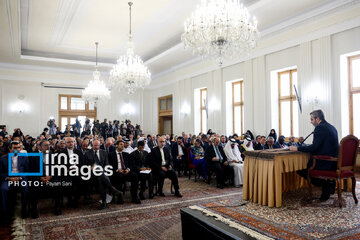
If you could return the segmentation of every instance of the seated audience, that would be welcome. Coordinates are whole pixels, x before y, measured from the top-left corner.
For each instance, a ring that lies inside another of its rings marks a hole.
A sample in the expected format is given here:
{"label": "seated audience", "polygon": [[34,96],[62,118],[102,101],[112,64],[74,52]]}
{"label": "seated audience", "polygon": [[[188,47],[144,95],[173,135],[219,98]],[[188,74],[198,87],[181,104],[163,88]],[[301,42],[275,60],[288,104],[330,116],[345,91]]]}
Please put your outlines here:
{"label": "seated audience", "polygon": [[201,146],[201,141],[198,139],[196,139],[193,147],[191,148],[190,155],[192,162],[196,167],[198,172],[201,172],[202,174],[203,179],[206,180],[207,178],[207,165],[206,161],[204,157],[205,153],[204,149]]}
{"label": "seated audience", "polygon": [[238,145],[235,140],[236,139],[231,138],[226,145],[224,149],[224,151],[230,166],[233,168],[234,172],[234,186],[236,187],[240,187],[243,183],[243,166],[244,168],[243,162],[240,151]]}
{"label": "seated audience", "polygon": [[[120,141],[116,143],[116,151],[109,153],[109,163],[113,168],[113,174],[111,178],[111,182],[120,190],[120,186],[126,182],[131,182],[131,194],[132,202],[139,204],[141,203],[140,199],[139,199],[137,194],[138,186],[138,177],[136,173],[135,167],[133,163],[129,153],[124,152],[124,141]],[[120,197],[118,203],[122,203]]]}
{"label": "seated audience", "polygon": [[165,178],[169,178],[174,186],[175,192],[175,196],[182,197],[179,191],[178,177],[173,169],[173,164],[172,162],[170,150],[164,147],[165,143],[165,139],[162,137],[158,137],[158,146],[153,148],[151,154],[151,158],[150,165],[153,172],[154,177],[158,180],[158,196],[166,196],[163,192],[163,186]]}
{"label": "seated audience", "polygon": [[146,181],[148,181],[149,195],[149,199],[151,199],[154,197],[153,190],[153,177],[152,172],[146,173],[141,173],[141,171],[149,170],[151,171],[150,165],[149,162],[149,155],[147,151],[145,151],[145,145],[144,141],[138,141],[137,144],[138,147],[130,154],[130,156],[133,162],[134,168],[134,170],[138,177],[141,183],[139,196],[141,200],[145,200],[144,193],[146,189]]}
{"label": "seated audience", "polygon": [[257,144],[256,144],[254,149],[257,150],[265,150],[266,148],[265,149],[266,143],[266,138],[265,136],[261,136],[260,138],[260,142]]}

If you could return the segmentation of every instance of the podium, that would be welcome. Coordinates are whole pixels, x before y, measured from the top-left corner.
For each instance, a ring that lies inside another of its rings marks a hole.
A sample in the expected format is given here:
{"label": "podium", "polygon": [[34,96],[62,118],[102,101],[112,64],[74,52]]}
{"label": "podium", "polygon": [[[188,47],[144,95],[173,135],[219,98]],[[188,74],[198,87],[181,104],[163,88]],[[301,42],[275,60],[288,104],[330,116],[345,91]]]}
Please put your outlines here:
{"label": "podium", "polygon": [[310,155],[307,153],[297,152],[293,152],[283,149],[271,149],[267,150],[247,151],[244,153],[245,157],[243,177],[243,199],[248,200],[263,205],[271,207],[282,207],[282,193],[286,191],[292,191],[307,186],[307,182],[296,173],[297,170],[306,169]]}

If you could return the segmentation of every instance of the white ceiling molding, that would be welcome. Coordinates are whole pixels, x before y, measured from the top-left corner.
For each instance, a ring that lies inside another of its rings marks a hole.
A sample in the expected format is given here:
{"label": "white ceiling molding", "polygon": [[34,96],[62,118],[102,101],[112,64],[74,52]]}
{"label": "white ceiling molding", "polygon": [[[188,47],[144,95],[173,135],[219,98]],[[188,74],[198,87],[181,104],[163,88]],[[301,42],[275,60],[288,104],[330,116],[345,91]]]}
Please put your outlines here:
{"label": "white ceiling molding", "polygon": [[[40,61],[51,62],[60,63],[64,63],[81,65],[90,66],[95,66],[95,63],[92,61],[74,60],[60,58],[44,57],[29,55],[20,55],[21,60],[22,59]],[[98,62],[98,66],[112,68],[114,64]]]}
{"label": "white ceiling molding", "polygon": [[8,22],[10,34],[11,42],[12,54],[14,58],[15,56],[15,52],[14,39],[13,28],[12,21],[12,17],[10,5],[10,0],[6,0],[6,5],[8,18]]}
{"label": "white ceiling molding", "polygon": [[59,5],[59,9],[57,12],[56,20],[55,20],[52,31],[51,39],[49,44],[52,46],[56,46],[60,44],[63,40],[65,35],[69,29],[70,23],[71,25],[72,20],[77,12],[79,7],[84,0],[61,0]]}
{"label": "white ceiling molding", "polygon": [[[322,37],[327,36],[350,29],[360,26],[360,16],[347,21],[339,23],[317,31],[310,33],[299,38],[292,39],[270,47],[256,51],[252,53],[251,57],[246,57],[231,61],[224,62],[221,68],[226,68],[226,67],[246,61],[257,57],[262,56],[285,49],[299,45],[303,43],[318,39]],[[174,78],[170,81],[155,81],[162,77],[195,63],[194,59],[193,59],[186,62],[173,67],[171,70],[165,71],[156,75],[156,79],[154,76],[151,86],[148,87],[148,89],[154,89],[168,85],[184,79],[192,78],[218,69],[220,67],[211,63],[206,67],[178,77]],[[200,60],[197,61],[200,62]]]}
{"label": "white ceiling molding", "polygon": [[[68,74],[74,74],[85,75],[89,76],[89,80],[94,72],[89,70],[84,70],[71,68],[51,67],[36,65],[21,64],[0,62],[0,69],[6,69],[4,70],[10,69],[20,71],[25,71],[44,72],[48,72],[52,73],[54,72]],[[107,71],[100,71],[100,72],[103,77],[107,77],[109,76],[109,72]]]}
{"label": "white ceiling molding", "polygon": [[19,38],[20,50],[24,48],[25,50],[28,46],[28,30],[31,6],[31,1],[29,0],[18,0],[19,16]]}
{"label": "white ceiling molding", "polygon": [[184,47],[183,43],[180,43],[166,50],[155,56],[151,58],[146,61],[145,62],[146,65],[150,64],[170,54],[180,49],[184,49]]}
{"label": "white ceiling molding", "polygon": [[273,34],[282,30],[287,30],[287,28],[292,27],[301,23],[303,23],[309,20],[312,21],[314,18],[327,13],[332,10],[342,8],[340,7],[348,6],[354,4],[357,0],[337,0],[333,1],[329,1],[327,2],[323,5],[315,7],[312,9],[291,18],[283,21],[273,26],[271,26],[263,30],[261,30],[261,37],[264,37],[268,35]]}

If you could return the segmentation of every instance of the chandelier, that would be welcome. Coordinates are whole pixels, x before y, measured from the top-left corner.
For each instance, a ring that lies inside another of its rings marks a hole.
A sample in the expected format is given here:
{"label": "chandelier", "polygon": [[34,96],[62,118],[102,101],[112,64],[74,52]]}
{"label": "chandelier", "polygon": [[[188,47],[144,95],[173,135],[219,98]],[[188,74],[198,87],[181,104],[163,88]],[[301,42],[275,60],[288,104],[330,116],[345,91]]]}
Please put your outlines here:
{"label": "chandelier", "polygon": [[132,94],[139,88],[143,88],[151,83],[151,74],[148,69],[144,64],[140,57],[134,53],[134,44],[132,39],[131,26],[131,7],[133,3],[129,2],[130,19],[129,36],[126,54],[119,57],[116,64],[110,72],[110,81],[112,86],[120,90],[125,90],[128,94]]}
{"label": "chandelier", "polygon": [[225,58],[229,58],[238,57],[242,55],[247,55],[256,45],[259,35],[257,27],[257,21],[255,17],[251,20],[249,20],[250,16],[247,8],[240,4],[239,0],[202,0],[201,5],[197,7],[196,11],[192,13],[191,18],[186,20],[184,24],[184,33],[180,36],[185,48],[192,49],[193,54],[214,59],[218,62],[220,66],[221,66]]}
{"label": "chandelier", "polygon": [[110,92],[103,81],[100,80],[100,75],[101,75],[97,68],[97,62],[98,42],[95,42],[96,48],[96,63],[95,70],[93,73],[93,80],[90,81],[88,85],[82,92],[82,98],[85,102],[89,103],[93,103],[95,106],[100,102],[111,99],[110,98]]}

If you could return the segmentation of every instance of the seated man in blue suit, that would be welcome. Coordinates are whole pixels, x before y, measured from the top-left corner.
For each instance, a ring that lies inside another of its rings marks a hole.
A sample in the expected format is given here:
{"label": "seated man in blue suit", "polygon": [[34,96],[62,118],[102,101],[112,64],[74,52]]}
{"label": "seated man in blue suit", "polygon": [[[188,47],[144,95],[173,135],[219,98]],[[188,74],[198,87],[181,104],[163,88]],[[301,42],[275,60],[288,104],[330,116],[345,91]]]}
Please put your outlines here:
{"label": "seated man in blue suit", "polygon": [[[9,219],[11,216],[8,202],[9,191],[16,190],[21,192],[21,199],[22,209],[21,214],[22,218],[27,218],[27,213],[26,208],[28,189],[27,178],[23,176],[20,177],[12,176],[9,177],[9,165],[8,154],[1,157],[0,162],[0,190],[2,206],[1,207],[2,216],[5,216],[5,218],[1,220]],[[11,172],[14,173],[28,172],[29,166],[27,157],[16,155],[12,157]],[[16,141],[12,141],[9,146],[10,153],[14,153],[15,151],[20,152],[20,143]]]}
{"label": "seated man in blue suit", "polygon": [[[328,156],[337,157],[339,148],[338,135],[336,128],[330,124],[325,120],[324,113],[320,110],[316,110],[310,113],[311,119],[311,123],[315,126],[314,133],[313,143],[311,145],[303,146],[295,147],[297,146],[290,146],[290,150],[293,151],[309,152],[313,155],[324,155]],[[322,194],[319,201],[325,201],[329,199],[330,195],[334,193],[335,189],[335,182],[321,179],[312,179],[313,184],[322,186]],[[320,161],[316,161],[315,169],[320,170],[337,170],[337,162],[334,162],[322,160]],[[307,169],[298,171],[299,175],[307,178]],[[308,164],[308,168],[313,165],[313,161],[311,158]]]}

